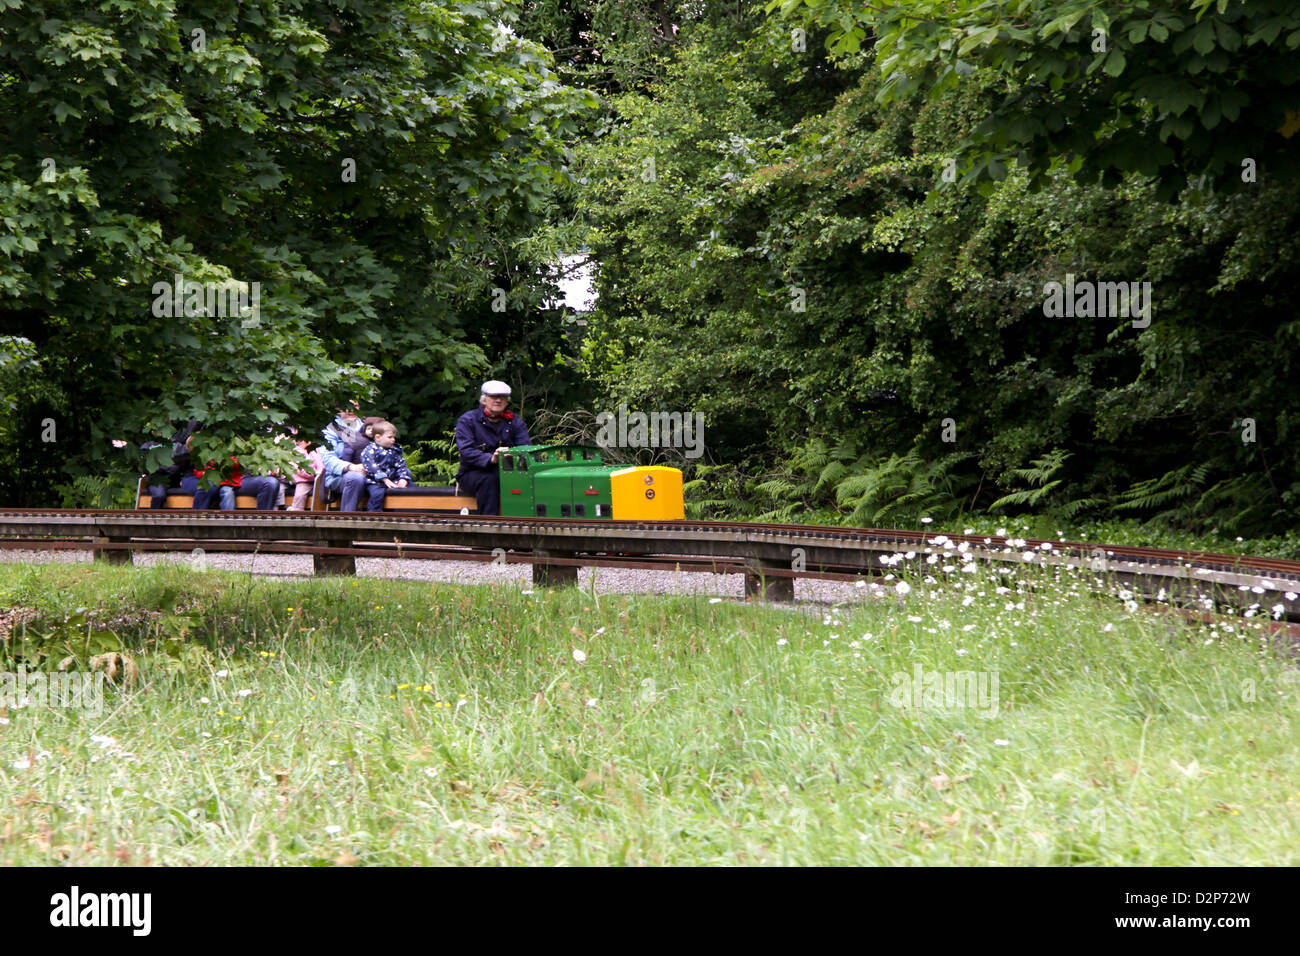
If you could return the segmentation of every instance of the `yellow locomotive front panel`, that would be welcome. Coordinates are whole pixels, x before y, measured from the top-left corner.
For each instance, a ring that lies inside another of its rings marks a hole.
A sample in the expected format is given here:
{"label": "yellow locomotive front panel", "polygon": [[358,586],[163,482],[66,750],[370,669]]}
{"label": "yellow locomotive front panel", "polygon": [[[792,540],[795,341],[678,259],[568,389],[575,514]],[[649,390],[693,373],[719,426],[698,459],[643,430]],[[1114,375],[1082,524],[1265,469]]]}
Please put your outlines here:
{"label": "yellow locomotive front panel", "polygon": [[643,520],[664,521],[684,519],[683,479],[679,469],[662,466],[635,466],[613,471],[610,475],[614,520]]}

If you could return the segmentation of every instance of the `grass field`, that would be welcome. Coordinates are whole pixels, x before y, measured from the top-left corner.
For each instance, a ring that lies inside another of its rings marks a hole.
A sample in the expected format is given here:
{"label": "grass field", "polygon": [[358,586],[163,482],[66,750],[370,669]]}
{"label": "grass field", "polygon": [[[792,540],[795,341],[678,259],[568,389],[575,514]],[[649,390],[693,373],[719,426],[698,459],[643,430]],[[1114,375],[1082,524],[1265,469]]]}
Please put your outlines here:
{"label": "grass field", "polygon": [[1087,593],[1081,580],[1051,581],[1033,567],[1002,579],[954,571],[933,587],[915,579],[905,598],[886,580],[883,595],[847,607],[791,610],[687,599],[342,579],[283,582],[187,569],[0,565],[6,653],[51,664],[64,655],[133,673],[127,686],[107,689],[101,712],[11,702],[0,717],[0,864],[135,864],[1296,864],[1300,857],[1300,684],[1285,656],[1246,620],[1208,627]]}

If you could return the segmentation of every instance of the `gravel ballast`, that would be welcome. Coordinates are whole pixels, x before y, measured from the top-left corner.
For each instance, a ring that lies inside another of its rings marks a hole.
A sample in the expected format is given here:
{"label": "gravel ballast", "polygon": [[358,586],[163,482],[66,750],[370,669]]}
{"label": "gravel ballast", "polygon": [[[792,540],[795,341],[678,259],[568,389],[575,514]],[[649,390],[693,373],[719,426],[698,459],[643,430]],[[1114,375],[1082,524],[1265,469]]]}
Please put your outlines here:
{"label": "gravel ballast", "polygon": [[[742,574],[581,567],[578,573],[578,587],[588,590],[594,586],[597,593],[619,593],[699,595],[735,600],[745,599]],[[524,589],[532,589],[530,565],[405,558],[356,558],[357,576],[478,585],[509,584]],[[209,552],[199,557],[189,552],[139,552],[133,555],[135,566],[151,566],[164,562],[196,564],[201,561],[209,569],[244,572],[275,577],[313,577],[313,563],[311,555],[288,554]],[[795,602],[835,603],[866,600],[873,590],[850,583],[808,579],[795,579]],[[90,551],[14,549],[0,552],[0,563],[90,563]]]}

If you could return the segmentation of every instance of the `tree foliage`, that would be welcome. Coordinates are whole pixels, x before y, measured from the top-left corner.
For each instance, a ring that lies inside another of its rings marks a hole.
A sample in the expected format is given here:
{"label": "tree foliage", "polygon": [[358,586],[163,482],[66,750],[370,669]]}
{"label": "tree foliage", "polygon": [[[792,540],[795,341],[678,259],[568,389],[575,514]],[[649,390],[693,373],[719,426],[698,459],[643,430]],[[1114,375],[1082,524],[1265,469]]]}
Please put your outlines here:
{"label": "tree foliage", "polygon": [[[321,425],[343,397],[369,394],[382,372],[394,383],[419,379],[421,403],[459,405],[488,359],[469,322],[487,303],[502,252],[536,225],[563,173],[563,146],[595,98],[560,83],[545,49],[511,31],[512,8],[495,0],[381,0],[346,3],[265,0],[195,4],[165,0],[8,0],[0,14],[0,234],[0,335],[31,344],[27,390],[5,432],[4,495],[12,503],[47,499],[53,480],[125,466],[106,440],[169,432],[165,419],[201,418],[208,452],[223,460],[243,435],[250,470],[285,463],[267,430],[275,422]],[[259,283],[260,314],[158,316],[154,286],[180,275],[194,282]],[[59,437],[43,456],[34,422],[53,416]]]}
{"label": "tree foliage", "polygon": [[1222,189],[1240,189],[1245,165],[1252,175],[1293,176],[1300,168],[1293,137],[1300,126],[1300,10],[1289,0],[1198,0],[1175,5],[1156,0],[1139,0],[1119,5],[1098,0],[1018,0],[997,4],[974,0],[914,0],[905,4],[864,4],[850,0],[773,0],[766,8],[828,29],[827,45],[835,54],[851,56],[869,48],[884,79],[878,94],[882,101],[906,100],[919,90],[936,99],[986,72],[1004,81],[984,116],[959,146],[969,178],[1000,180],[1013,160],[1029,170],[1036,188],[1048,183],[1048,172],[1057,162],[1069,165],[1078,182],[1118,186],[1127,172],[1160,178],[1159,197],[1171,199],[1192,180],[1206,177]]}
{"label": "tree foliage", "polygon": [[[1168,483],[1185,493],[1167,513],[1185,522],[1240,531],[1288,521],[1300,496],[1300,459],[1288,445],[1300,408],[1285,383],[1295,354],[1297,182],[1278,175],[1233,195],[1188,189],[1171,207],[1155,179],[1130,173],[1117,188],[1076,180],[1063,165],[1044,170],[1041,190],[1021,167],[983,191],[949,173],[953,144],[967,139],[1003,101],[1007,82],[987,71],[937,93],[881,94],[896,79],[869,56],[841,63],[828,77],[815,33],[799,54],[787,24],[750,15],[728,25],[691,27],[666,77],[645,95],[622,95],[607,131],[579,151],[580,203],[602,271],[588,362],[613,404],[704,410],[711,458],[759,476],[750,490],[759,501],[827,503],[892,520],[994,504],[1100,511],[1131,488],[1194,464],[1205,484],[1192,496],[1187,480]],[[1145,328],[1125,317],[1051,318],[1044,307],[1045,285],[1070,275],[1086,281],[1151,282],[1155,316]],[[1052,477],[1023,491],[1028,474],[1050,466]],[[838,450],[819,464],[801,450],[814,446]],[[772,476],[772,463],[785,457],[785,476]]]}

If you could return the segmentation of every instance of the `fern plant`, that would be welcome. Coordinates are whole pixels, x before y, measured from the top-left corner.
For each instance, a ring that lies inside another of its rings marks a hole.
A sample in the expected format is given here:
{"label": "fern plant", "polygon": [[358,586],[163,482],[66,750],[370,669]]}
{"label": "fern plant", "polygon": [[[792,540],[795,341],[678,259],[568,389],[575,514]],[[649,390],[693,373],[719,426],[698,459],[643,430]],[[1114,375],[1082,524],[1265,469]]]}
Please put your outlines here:
{"label": "fern plant", "polygon": [[1213,516],[1217,530],[1227,534],[1252,536],[1275,530],[1293,521],[1293,513],[1272,494],[1265,477],[1257,473],[1220,480],[1200,495],[1189,510],[1204,521],[1206,517]]}
{"label": "fern plant", "polygon": [[973,457],[975,453],[954,453],[933,461],[925,461],[914,451],[904,455],[895,454],[862,472],[851,474],[839,481],[835,488],[837,504],[853,509],[845,522],[849,524],[875,524],[887,521],[912,524],[922,517],[949,517],[961,513],[965,491],[974,482],[970,476],[961,474],[956,468],[960,463]]}
{"label": "fern plant", "polygon": [[694,469],[693,476],[683,483],[686,516],[696,519],[721,519],[749,516],[754,513],[753,499],[746,495],[744,478],[731,466],[697,464]]}
{"label": "fern plant", "polygon": [[1177,502],[1185,501],[1198,493],[1212,467],[1210,462],[1188,464],[1168,472],[1158,478],[1141,481],[1119,495],[1119,501],[1113,506],[1116,511],[1136,511],[1165,508]]}
{"label": "fern plant", "polygon": [[110,474],[106,476],[96,475],[78,475],[70,482],[54,487],[60,496],[62,507],[70,508],[125,509],[134,507],[138,478],[130,479],[123,475]]}
{"label": "fern plant", "polygon": [[996,510],[1012,506],[1037,507],[1046,499],[1050,492],[1061,484],[1064,479],[1048,480],[1061,469],[1072,454],[1062,449],[1056,449],[1031,462],[1032,467],[1012,469],[1015,476],[1028,482],[1032,487],[1013,492],[998,499],[990,505],[990,510]]}
{"label": "fern plant", "polygon": [[459,470],[459,453],[455,442],[450,439],[432,439],[414,443],[406,453],[406,460],[417,485],[449,485],[453,483]]}

